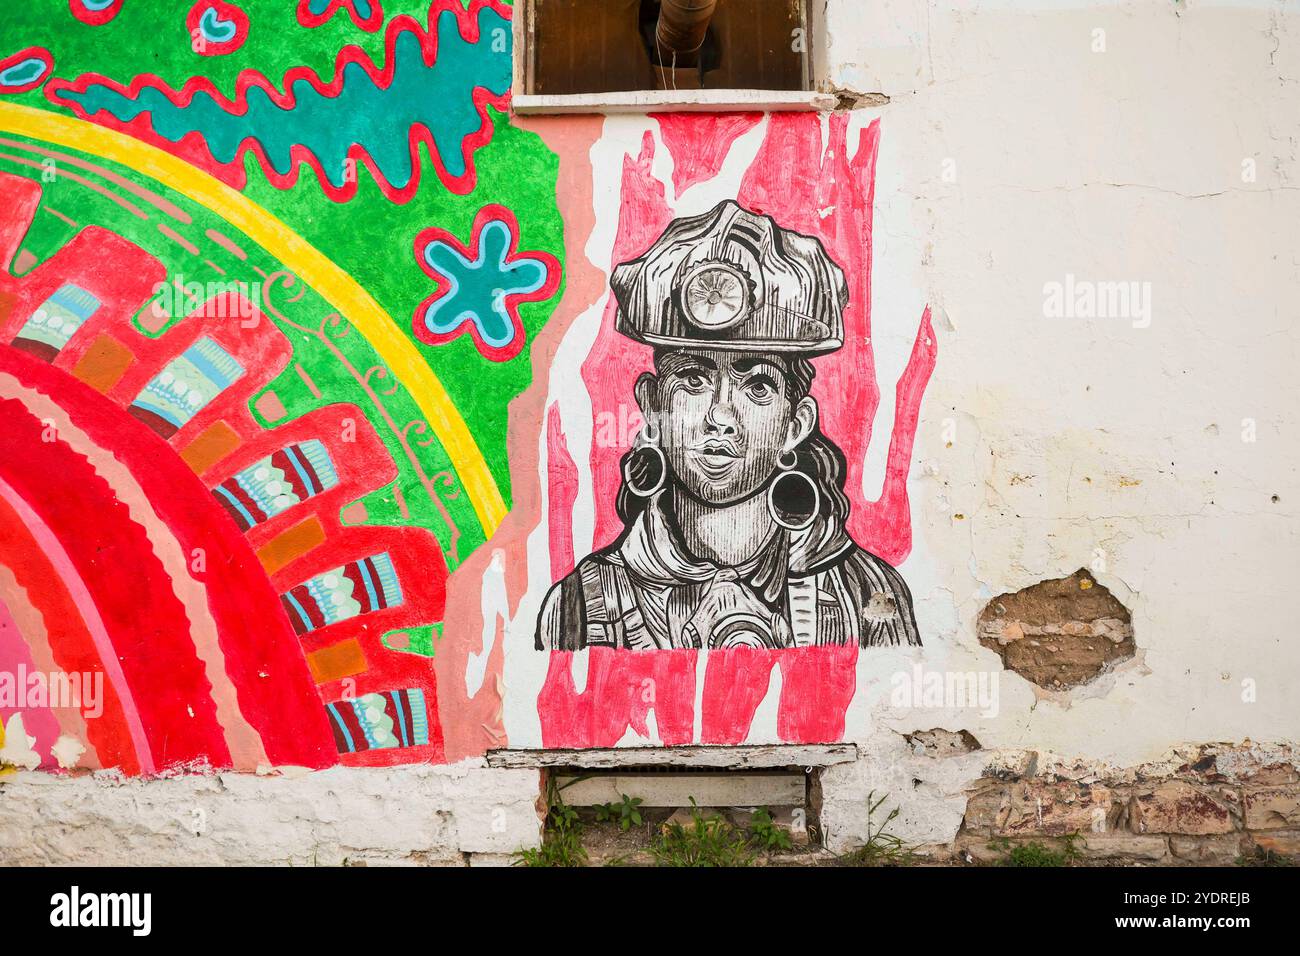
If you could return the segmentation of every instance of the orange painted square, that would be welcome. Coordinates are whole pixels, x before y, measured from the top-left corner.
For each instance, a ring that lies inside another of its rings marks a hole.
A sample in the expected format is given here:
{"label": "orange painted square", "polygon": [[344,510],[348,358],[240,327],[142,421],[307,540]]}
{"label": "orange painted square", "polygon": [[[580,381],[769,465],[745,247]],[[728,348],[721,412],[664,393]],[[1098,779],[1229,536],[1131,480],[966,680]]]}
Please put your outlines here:
{"label": "orange painted square", "polygon": [[365,672],[368,665],[359,642],[355,639],[348,639],[307,654],[308,665],[314,679],[318,684],[340,679]]}
{"label": "orange painted square", "polygon": [[258,549],[257,555],[268,574],[274,574],[298,558],[324,543],[326,537],[325,530],[318,517],[313,515],[281,533]]}
{"label": "orange painted square", "polygon": [[9,316],[18,298],[10,293],[0,292],[0,327],[2,328]]}
{"label": "orange painted square", "polygon": [[196,474],[201,474],[234,451],[241,443],[239,436],[225,421],[216,421],[193,439],[179,454]]}
{"label": "orange painted square", "polygon": [[114,338],[106,334],[99,334],[76,363],[72,371],[74,376],[102,393],[107,394],[122,377],[134,361],[133,353]]}

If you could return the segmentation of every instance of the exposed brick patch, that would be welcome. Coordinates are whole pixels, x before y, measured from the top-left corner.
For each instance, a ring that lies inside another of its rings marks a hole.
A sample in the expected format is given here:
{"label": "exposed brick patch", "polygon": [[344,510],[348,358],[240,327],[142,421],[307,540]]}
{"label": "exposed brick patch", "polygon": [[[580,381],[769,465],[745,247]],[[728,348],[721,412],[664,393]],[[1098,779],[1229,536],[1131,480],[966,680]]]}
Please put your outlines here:
{"label": "exposed brick patch", "polygon": [[1109,590],[1095,581],[1090,573],[1082,569],[1067,578],[1050,580],[992,599],[979,616],[977,626],[980,643],[998,652],[1005,666],[1045,689],[1067,690],[1094,679],[1112,663],[1134,657],[1135,645],[1130,612]]}
{"label": "exposed brick patch", "polygon": [[1170,841],[1161,836],[1137,835],[1120,832],[1102,834],[1088,833],[1078,848],[1087,858],[1110,862],[1170,863]]}
{"label": "exposed brick patch", "polygon": [[865,108],[874,108],[886,105],[890,102],[890,96],[877,92],[860,92],[846,88],[837,87],[830,91],[836,98],[835,110],[851,110]]}

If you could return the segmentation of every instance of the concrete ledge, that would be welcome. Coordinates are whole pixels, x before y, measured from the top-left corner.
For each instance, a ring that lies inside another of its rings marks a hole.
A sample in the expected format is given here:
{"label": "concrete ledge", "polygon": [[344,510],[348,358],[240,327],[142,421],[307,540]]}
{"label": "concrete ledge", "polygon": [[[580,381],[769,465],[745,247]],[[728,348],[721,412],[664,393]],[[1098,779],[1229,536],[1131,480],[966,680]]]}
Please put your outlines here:
{"label": "concrete ledge", "polygon": [[616,769],[629,766],[706,767],[725,769],[774,769],[786,767],[820,767],[853,762],[858,759],[858,747],[853,744],[827,745],[638,747],[598,749],[514,750],[505,749],[490,751],[486,754],[487,767],[499,768],[573,767],[587,769]]}

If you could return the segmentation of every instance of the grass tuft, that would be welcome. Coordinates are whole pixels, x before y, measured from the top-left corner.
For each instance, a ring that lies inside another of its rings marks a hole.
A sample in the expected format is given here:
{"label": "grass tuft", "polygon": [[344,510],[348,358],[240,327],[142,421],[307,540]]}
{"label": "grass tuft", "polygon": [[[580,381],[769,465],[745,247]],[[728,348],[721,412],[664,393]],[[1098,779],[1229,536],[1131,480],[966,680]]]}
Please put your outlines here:
{"label": "grass tuft", "polygon": [[650,851],[658,866],[677,867],[742,867],[752,865],[754,858],[748,838],[718,814],[703,815],[692,797],[691,823],[687,826],[677,822],[666,823],[662,833],[651,843]]}
{"label": "grass tuft", "polygon": [[903,866],[915,863],[917,859],[912,846],[896,835],[889,832],[890,823],[901,813],[896,805],[877,826],[873,824],[873,816],[879,819],[878,812],[889,794],[875,800],[873,791],[868,794],[867,839],[864,845],[841,858],[847,864],[865,866]]}
{"label": "grass tuft", "polygon": [[576,867],[587,866],[588,854],[582,842],[582,824],[576,811],[565,803],[553,780],[548,782],[548,811],[541,846],[536,848],[523,848],[515,852],[513,865],[529,867]]}
{"label": "grass tuft", "polygon": [[1076,863],[1082,856],[1076,844],[1080,839],[1080,835],[1076,833],[1065,836],[1063,848],[1057,850],[1035,841],[1013,845],[1005,838],[996,839],[989,844],[990,848],[1000,851],[1006,854],[996,865],[1015,867],[1064,867]]}

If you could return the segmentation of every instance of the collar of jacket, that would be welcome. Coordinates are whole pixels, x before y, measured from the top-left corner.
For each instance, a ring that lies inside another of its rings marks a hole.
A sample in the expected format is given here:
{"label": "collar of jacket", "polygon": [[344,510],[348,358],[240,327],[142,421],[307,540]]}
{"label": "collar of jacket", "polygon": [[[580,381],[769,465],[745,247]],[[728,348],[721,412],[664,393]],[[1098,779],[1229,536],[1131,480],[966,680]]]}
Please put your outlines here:
{"label": "collar of jacket", "polygon": [[[617,550],[629,572],[645,584],[662,587],[710,581],[723,566],[692,555],[685,544],[669,505],[671,499],[666,490],[656,494],[630,526]],[[775,608],[784,605],[787,577],[810,575],[853,543],[842,529],[832,529],[824,518],[819,518],[806,530],[793,533],[776,524],[753,558],[732,568],[765,603]]]}

